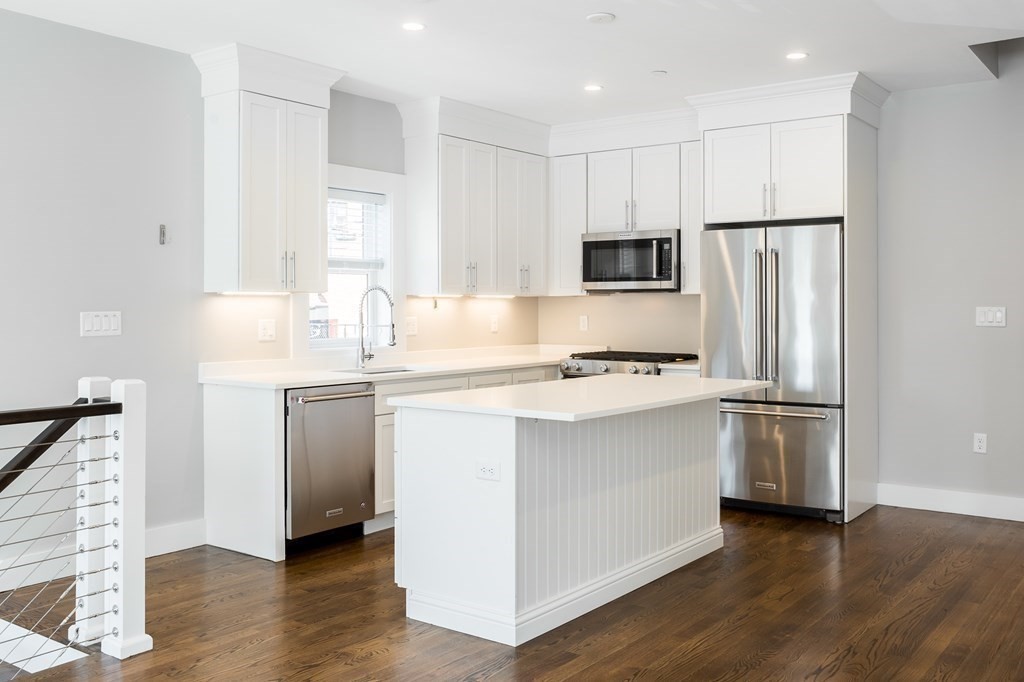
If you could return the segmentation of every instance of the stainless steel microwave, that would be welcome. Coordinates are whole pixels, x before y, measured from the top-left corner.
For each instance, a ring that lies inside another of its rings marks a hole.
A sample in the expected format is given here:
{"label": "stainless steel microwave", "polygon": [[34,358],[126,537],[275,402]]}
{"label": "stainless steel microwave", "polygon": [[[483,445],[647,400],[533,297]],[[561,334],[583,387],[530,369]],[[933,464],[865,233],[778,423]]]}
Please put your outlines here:
{"label": "stainless steel microwave", "polygon": [[679,230],[661,230],[612,233],[588,233],[582,235],[582,288],[586,291],[603,292],[626,291],[678,291],[680,287],[679,278]]}

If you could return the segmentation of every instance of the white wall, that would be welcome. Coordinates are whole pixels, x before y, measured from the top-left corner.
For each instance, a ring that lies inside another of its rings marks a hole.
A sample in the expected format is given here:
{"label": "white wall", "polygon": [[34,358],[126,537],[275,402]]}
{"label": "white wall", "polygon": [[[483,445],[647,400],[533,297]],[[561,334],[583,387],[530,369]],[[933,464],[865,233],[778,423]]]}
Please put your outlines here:
{"label": "white wall", "polygon": [[[1024,259],[1024,40],[1001,46],[1000,80],[896,93],[883,108],[879,142],[880,473],[883,484],[948,490],[1024,499]],[[990,305],[1007,306],[1007,328],[975,328],[974,307]],[[988,433],[988,455],[971,452],[973,432]],[[883,485],[883,501],[898,502],[903,491]],[[993,500],[973,497],[980,514]],[[1014,506],[1024,514],[1023,499]]]}
{"label": "white wall", "polygon": [[[406,297],[405,318],[415,317],[418,330],[416,336],[406,336],[407,347],[409,351],[530,344],[538,343],[538,298],[430,298]],[[491,331],[491,317],[497,317],[498,327],[496,332]]]}
{"label": "white wall", "polygon": [[[668,352],[699,352],[700,340],[700,296],[669,293],[630,293],[624,294],[544,298],[538,299],[538,335],[540,343],[555,344],[607,345],[618,350]],[[588,315],[588,331],[579,331],[579,315]]]}

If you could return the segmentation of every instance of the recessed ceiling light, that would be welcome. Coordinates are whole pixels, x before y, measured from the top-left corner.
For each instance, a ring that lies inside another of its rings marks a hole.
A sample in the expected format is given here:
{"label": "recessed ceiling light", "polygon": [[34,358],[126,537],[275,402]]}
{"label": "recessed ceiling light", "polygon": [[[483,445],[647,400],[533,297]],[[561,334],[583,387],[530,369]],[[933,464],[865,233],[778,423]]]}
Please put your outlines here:
{"label": "recessed ceiling light", "polygon": [[792,52],[788,54],[787,53],[786,58],[793,61],[798,61],[807,58],[808,54],[804,52]]}
{"label": "recessed ceiling light", "polygon": [[421,31],[425,29],[425,25],[421,23],[417,22],[407,22],[402,24],[402,28],[407,31]]}
{"label": "recessed ceiling light", "polygon": [[588,92],[597,92],[603,90],[603,86],[599,84],[589,84],[585,85],[583,89]]}
{"label": "recessed ceiling light", "polygon": [[616,15],[606,12],[599,12],[597,13],[593,13],[586,16],[586,20],[591,23],[601,24],[606,23],[611,23],[616,19]]}
{"label": "recessed ceiling light", "polygon": [[659,78],[668,76],[668,70],[653,70],[649,73],[655,77],[659,77]]}

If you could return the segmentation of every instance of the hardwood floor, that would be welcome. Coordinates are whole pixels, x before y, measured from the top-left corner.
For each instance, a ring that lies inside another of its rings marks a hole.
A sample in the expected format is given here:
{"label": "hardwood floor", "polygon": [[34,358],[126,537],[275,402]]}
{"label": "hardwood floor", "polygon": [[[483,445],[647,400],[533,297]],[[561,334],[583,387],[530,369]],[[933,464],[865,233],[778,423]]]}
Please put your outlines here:
{"label": "hardwood floor", "polygon": [[793,517],[723,510],[726,548],[515,649],[405,619],[404,592],[393,584],[393,537],[390,531],[305,549],[280,565],[205,546],[148,560],[148,629],[156,650],[122,662],[98,653],[32,679],[89,680],[207,679],[228,680],[452,680],[493,678],[500,680],[616,680],[640,678],[678,680],[1024,680],[1024,524],[878,506],[846,527]]}

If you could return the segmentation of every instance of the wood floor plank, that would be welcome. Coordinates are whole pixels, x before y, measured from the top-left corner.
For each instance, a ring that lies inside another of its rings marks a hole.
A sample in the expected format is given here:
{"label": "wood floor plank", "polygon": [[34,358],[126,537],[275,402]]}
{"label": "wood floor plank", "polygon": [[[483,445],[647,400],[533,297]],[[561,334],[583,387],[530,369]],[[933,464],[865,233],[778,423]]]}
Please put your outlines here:
{"label": "wood floor plank", "polygon": [[704,680],[1024,680],[1024,524],[879,506],[845,527],[796,517],[723,509],[725,548],[515,649],[405,618],[405,593],[393,583],[393,533],[387,531],[364,537],[343,537],[301,547],[278,565],[207,546],[147,561],[148,626],[156,650],[122,662],[99,653],[31,678],[43,680],[603,680],[631,679]]}

